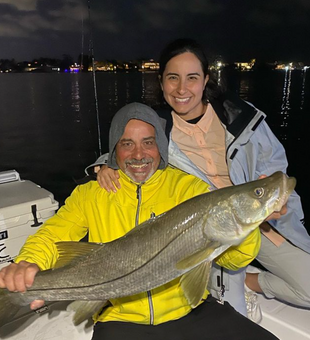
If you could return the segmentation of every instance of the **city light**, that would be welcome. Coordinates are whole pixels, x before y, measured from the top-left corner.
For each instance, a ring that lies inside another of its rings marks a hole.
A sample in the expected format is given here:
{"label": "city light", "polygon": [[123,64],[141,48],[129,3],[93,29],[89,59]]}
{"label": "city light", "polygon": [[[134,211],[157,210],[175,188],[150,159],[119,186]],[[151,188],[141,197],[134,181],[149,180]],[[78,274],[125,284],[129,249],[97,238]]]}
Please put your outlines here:
{"label": "city light", "polygon": [[[0,73],[21,72],[64,72],[68,73],[87,72],[93,72],[93,67],[89,57],[84,56],[83,62],[73,62],[71,57],[67,57],[62,60],[58,59],[40,58],[31,62],[27,61],[17,63],[13,60],[15,59],[9,60],[0,59]],[[247,72],[252,71],[256,69],[259,70],[261,65],[266,65],[264,66],[271,70],[281,70],[285,71],[294,70],[306,71],[310,66],[306,65],[302,62],[289,61],[289,62],[282,61],[266,62],[257,66],[257,62],[255,58],[245,61],[234,62],[229,64],[223,61],[222,56],[217,56],[210,64],[210,70],[221,71],[228,67],[232,67],[238,71]],[[158,72],[160,66],[158,62],[153,59],[146,60],[132,60],[130,61],[110,60],[94,61],[95,72],[120,72],[124,71],[129,72]]]}

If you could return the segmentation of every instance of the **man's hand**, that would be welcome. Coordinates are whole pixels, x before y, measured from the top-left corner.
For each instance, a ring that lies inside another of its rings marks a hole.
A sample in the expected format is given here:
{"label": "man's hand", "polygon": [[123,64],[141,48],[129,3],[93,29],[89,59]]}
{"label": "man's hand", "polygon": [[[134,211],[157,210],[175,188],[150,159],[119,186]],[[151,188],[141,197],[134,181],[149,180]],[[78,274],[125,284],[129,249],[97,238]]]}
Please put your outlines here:
{"label": "man's hand", "polygon": [[[5,288],[13,292],[26,292],[27,288],[31,287],[34,281],[35,276],[40,269],[36,264],[30,263],[25,261],[21,261],[21,262],[17,264],[13,263],[5,267],[0,270],[0,288]],[[36,309],[41,307],[45,304],[43,300],[34,300],[30,305],[30,309]]]}
{"label": "man's hand", "polygon": [[121,186],[119,180],[118,180],[120,176],[119,175],[118,170],[116,170],[109,168],[105,165],[104,165],[97,171],[96,167],[95,170],[97,173],[97,180],[100,186],[109,192],[113,191],[114,193],[118,191],[116,190],[121,188]]}

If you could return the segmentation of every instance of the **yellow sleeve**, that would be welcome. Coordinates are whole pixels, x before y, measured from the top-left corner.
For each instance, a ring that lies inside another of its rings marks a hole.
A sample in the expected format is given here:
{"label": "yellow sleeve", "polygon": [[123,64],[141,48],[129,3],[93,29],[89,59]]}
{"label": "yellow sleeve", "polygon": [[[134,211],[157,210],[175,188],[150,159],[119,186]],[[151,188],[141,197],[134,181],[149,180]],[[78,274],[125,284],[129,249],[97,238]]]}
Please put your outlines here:
{"label": "yellow sleeve", "polygon": [[217,258],[215,262],[219,265],[231,270],[237,270],[248,265],[257,255],[259,251],[261,242],[261,236],[259,228],[257,228],[251,232],[247,238],[240,244],[236,246],[232,246],[223,253]]}
{"label": "yellow sleeve", "polygon": [[82,186],[78,186],[67,199],[64,206],[61,207],[57,213],[43,224],[34,235],[29,236],[26,242],[20,251],[14,262],[18,263],[23,260],[28,262],[35,263],[43,270],[51,268],[55,265],[58,255],[56,248],[55,243],[59,241],[78,241],[87,234],[86,221],[83,211],[84,192],[85,190]]}

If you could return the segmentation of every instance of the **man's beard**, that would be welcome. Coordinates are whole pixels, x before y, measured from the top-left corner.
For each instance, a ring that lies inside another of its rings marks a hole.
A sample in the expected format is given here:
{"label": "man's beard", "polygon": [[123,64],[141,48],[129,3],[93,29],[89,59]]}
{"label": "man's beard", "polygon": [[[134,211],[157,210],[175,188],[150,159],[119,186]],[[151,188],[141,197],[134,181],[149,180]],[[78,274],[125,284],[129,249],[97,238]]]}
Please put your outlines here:
{"label": "man's beard", "polygon": [[[155,172],[156,170],[153,169],[153,162],[154,162],[153,158],[144,158],[140,160],[133,159],[125,161],[125,174],[129,177],[134,181],[139,183],[143,183],[149,179]],[[135,178],[132,177],[136,176],[135,177],[139,176],[139,174],[133,173],[131,167],[127,168],[127,165],[133,167],[137,166],[138,167],[145,164],[151,164],[152,166],[148,174],[144,180],[143,181],[139,181]]]}

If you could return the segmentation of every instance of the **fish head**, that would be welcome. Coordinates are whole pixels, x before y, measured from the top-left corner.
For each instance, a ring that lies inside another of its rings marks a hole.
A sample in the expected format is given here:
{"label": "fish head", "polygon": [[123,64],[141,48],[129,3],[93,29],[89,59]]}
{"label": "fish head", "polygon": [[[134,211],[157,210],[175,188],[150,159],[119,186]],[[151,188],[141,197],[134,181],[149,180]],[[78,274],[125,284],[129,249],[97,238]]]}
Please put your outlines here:
{"label": "fish head", "polygon": [[296,184],[295,178],[289,177],[281,172],[277,172],[268,177],[228,188],[218,190],[218,199],[212,213],[213,217],[213,227],[210,236],[210,229],[208,225],[210,221],[207,222],[206,226],[208,237],[219,241],[223,244],[238,244],[252,231],[257,227],[270,215],[276,211],[280,211],[282,207],[287,201],[289,196],[294,189]]}

